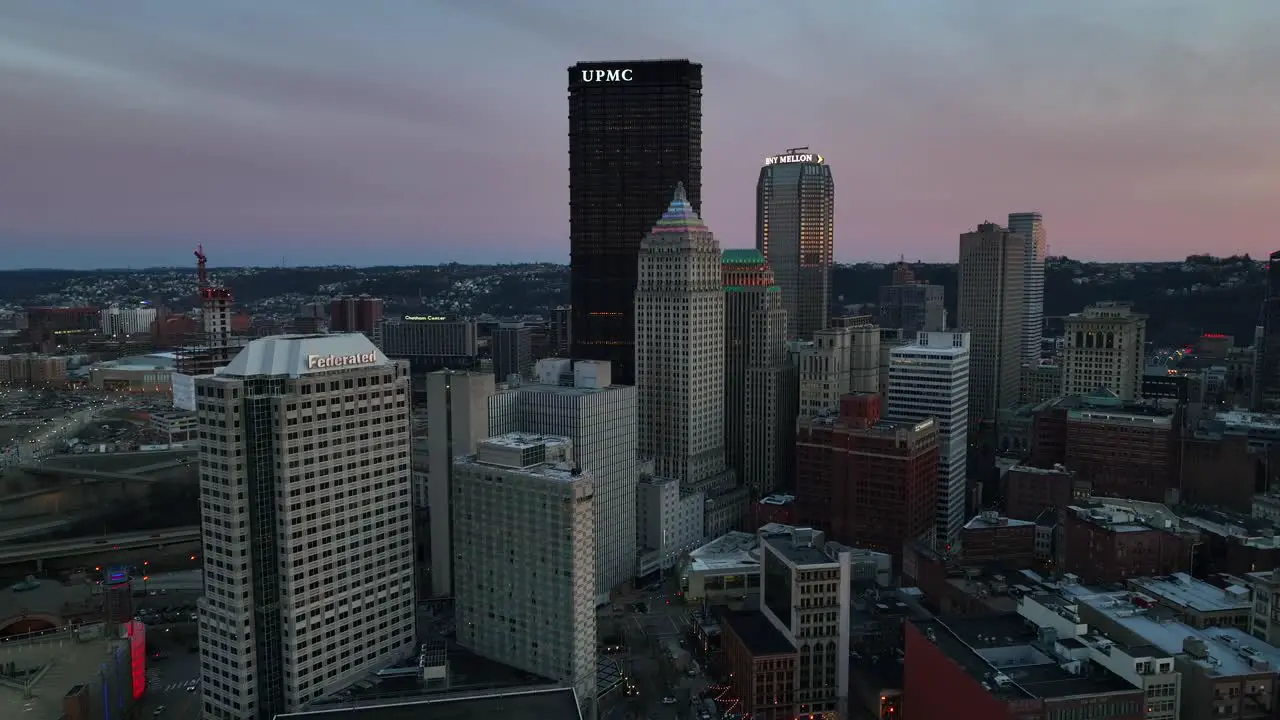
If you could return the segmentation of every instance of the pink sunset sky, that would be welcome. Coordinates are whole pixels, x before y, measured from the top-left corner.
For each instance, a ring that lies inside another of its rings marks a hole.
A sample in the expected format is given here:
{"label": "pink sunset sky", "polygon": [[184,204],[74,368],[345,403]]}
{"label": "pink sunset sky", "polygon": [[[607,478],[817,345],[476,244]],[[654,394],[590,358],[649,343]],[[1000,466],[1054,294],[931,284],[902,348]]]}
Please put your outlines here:
{"label": "pink sunset sky", "polygon": [[404,264],[568,259],[566,67],[580,60],[686,57],[704,64],[704,217],[725,248],[754,244],[754,186],[761,157],[806,144],[827,157],[837,181],[837,260],[954,260],[958,234],[987,219],[1002,222],[1009,211],[1043,211],[1052,253],[1099,260],[1174,259],[1193,253],[1264,255],[1280,244],[1280,115],[1280,5],[1272,0],[1076,0],[1072,2],[914,0],[779,2],[760,0],[646,0],[608,4],[589,0],[325,0],[192,2],[113,0],[110,12],[91,0],[45,0],[0,6],[0,267],[86,267],[188,264],[193,245],[204,242],[214,264]]}

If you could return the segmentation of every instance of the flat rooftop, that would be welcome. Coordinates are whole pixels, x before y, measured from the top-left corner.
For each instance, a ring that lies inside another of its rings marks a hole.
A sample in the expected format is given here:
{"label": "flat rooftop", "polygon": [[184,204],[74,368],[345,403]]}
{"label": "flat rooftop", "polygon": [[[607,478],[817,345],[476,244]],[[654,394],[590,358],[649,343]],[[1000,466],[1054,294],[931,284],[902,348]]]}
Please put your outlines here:
{"label": "flat rooftop", "polygon": [[[1132,634],[1170,655],[1184,655],[1188,661],[1196,663],[1210,676],[1227,677],[1276,672],[1280,667],[1280,650],[1236,628],[1208,628],[1200,630],[1162,616],[1160,612],[1153,613],[1147,608],[1135,605],[1133,592],[1101,592],[1089,587],[1073,585],[1062,588],[1082,605],[1086,605]],[[1208,658],[1198,659],[1185,656],[1184,641],[1188,638],[1203,640],[1208,654]],[[1258,662],[1269,663],[1269,668]]]}
{"label": "flat rooftop", "polygon": [[732,531],[690,552],[689,569],[695,572],[758,570],[760,565],[758,552],[759,540],[754,533]]}
{"label": "flat rooftop", "polygon": [[425,717],[434,720],[490,720],[498,716],[505,720],[582,720],[574,692],[564,688],[541,689],[467,694],[319,709],[275,715],[275,720],[420,720]]}
{"label": "flat rooftop", "polygon": [[24,698],[22,690],[9,682],[0,685],[0,717],[28,720],[61,720],[64,716],[62,704],[64,695],[77,684],[88,683],[100,687],[99,671],[118,648],[127,655],[126,641],[101,636],[102,624],[83,626],[78,632],[67,631],[51,633],[32,639],[11,640],[3,644],[0,656],[4,663],[14,663],[17,671],[42,672],[32,687],[32,698]]}
{"label": "flat rooftop", "polygon": [[766,543],[779,555],[798,566],[832,564],[836,562],[823,551],[824,540],[818,531],[805,528],[797,528],[790,532],[782,533],[766,533],[762,528],[761,535],[761,542]]}
{"label": "flat rooftop", "polygon": [[967,530],[990,529],[1002,527],[1024,527],[1035,526],[1035,522],[1020,520],[1002,516],[993,517],[980,514],[972,518],[963,528]]}
{"label": "flat rooftop", "polygon": [[559,436],[513,432],[490,437],[480,442],[484,444],[511,449],[527,449],[539,446],[562,446],[566,444],[566,438]]}
{"label": "flat rooftop", "polygon": [[[1061,667],[1055,660],[1032,646],[1037,636],[1028,623],[1015,613],[987,617],[919,620],[914,623],[925,636],[976,680],[987,684],[993,696],[1009,701],[1024,699],[1053,699],[1084,695],[1096,695],[1112,693],[1141,693],[1139,689],[1104,667],[1093,662],[1083,663],[1081,674],[1074,674]],[[1006,684],[995,679],[998,674],[1009,678]]]}
{"label": "flat rooftop", "polygon": [[754,656],[778,655],[796,652],[796,649],[774,625],[760,612],[743,610],[726,613],[724,617],[725,622]]}
{"label": "flat rooftop", "polygon": [[1241,586],[1233,585],[1224,589],[1194,578],[1184,573],[1177,573],[1166,577],[1129,579],[1129,585],[1171,605],[1202,613],[1238,611],[1249,611],[1253,605],[1250,592]]}

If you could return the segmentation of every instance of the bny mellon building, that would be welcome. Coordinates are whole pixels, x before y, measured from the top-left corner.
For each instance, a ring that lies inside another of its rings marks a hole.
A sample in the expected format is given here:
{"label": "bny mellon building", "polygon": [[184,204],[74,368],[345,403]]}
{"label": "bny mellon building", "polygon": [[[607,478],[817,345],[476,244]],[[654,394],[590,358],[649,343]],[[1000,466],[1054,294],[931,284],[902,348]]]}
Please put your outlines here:
{"label": "bny mellon building", "polygon": [[757,248],[766,256],[780,287],[788,321],[788,338],[812,341],[814,333],[827,328],[831,292],[830,279],[834,248],[834,186],[831,169],[820,155],[805,148],[794,148],[782,155],[766,158],[757,182]]}
{"label": "bny mellon building", "polygon": [[205,593],[199,607],[203,717],[256,720],[299,709],[415,652],[411,479],[409,465],[409,369],[407,363],[388,360],[363,334],[277,336],[253,340],[217,374],[199,376],[194,380],[199,432],[200,484]]}
{"label": "bny mellon building", "polygon": [[724,342],[725,302],[721,276],[720,246],[687,199],[683,185],[678,185],[670,206],[641,245],[638,268],[639,277],[635,298],[639,449],[641,457],[654,460],[654,476],[679,481],[682,487],[691,488],[725,474],[724,419]]}

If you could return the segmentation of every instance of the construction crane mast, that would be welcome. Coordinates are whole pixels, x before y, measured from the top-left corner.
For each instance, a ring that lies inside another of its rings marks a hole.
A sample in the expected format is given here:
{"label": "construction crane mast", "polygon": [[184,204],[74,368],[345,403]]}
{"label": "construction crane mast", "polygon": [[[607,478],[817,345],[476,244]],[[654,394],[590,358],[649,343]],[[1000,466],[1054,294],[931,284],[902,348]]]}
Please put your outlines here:
{"label": "construction crane mast", "polygon": [[196,258],[198,263],[198,276],[199,288],[203,289],[208,287],[207,267],[207,258],[203,251],[203,247],[200,243],[194,252]]}

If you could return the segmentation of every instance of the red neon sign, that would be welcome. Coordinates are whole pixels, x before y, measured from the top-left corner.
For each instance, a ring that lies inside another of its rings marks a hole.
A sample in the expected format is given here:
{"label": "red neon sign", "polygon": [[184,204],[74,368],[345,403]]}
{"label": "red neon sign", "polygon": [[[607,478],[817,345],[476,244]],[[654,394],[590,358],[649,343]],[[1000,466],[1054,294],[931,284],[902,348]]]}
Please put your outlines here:
{"label": "red neon sign", "polygon": [[146,657],[145,626],[142,622],[134,620],[128,623],[128,635],[130,644],[132,692],[134,700],[140,699],[146,688]]}

